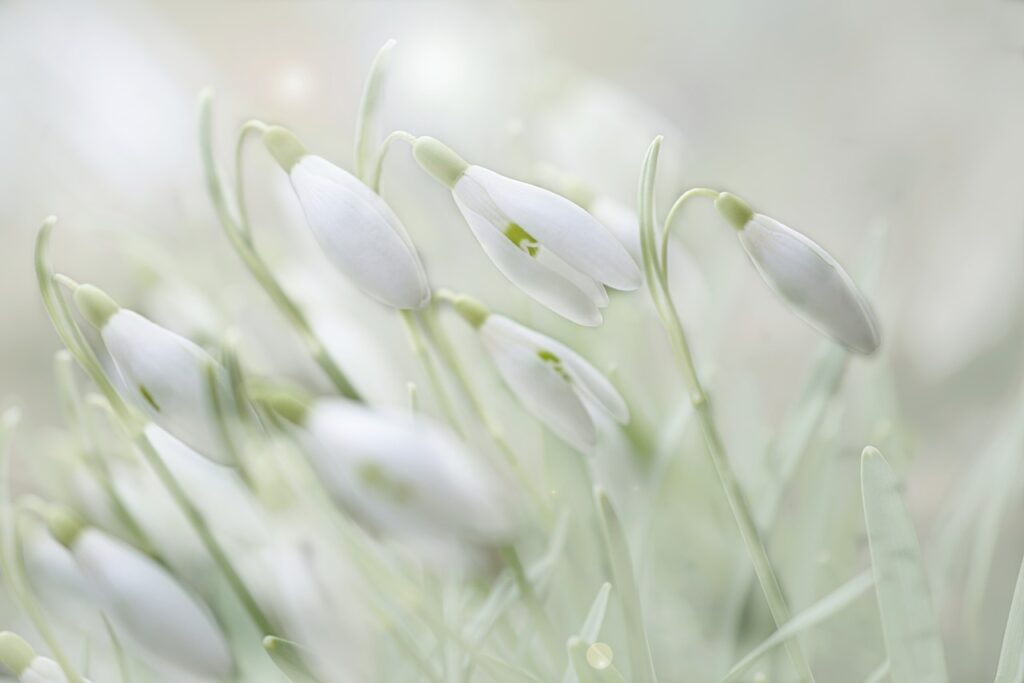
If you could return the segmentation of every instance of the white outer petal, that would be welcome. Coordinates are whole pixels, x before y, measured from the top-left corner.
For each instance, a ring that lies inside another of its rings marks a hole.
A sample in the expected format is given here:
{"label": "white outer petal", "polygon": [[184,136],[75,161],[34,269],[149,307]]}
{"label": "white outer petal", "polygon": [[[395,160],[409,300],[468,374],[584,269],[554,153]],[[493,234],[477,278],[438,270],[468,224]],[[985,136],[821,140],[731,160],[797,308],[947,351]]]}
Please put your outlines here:
{"label": "white outer petal", "polygon": [[643,263],[642,250],[639,229],[639,220],[635,210],[631,207],[623,203],[605,196],[598,196],[590,206],[590,211],[594,218],[607,228],[613,235],[628,251],[639,269]]}
{"label": "white outer petal", "polygon": [[[102,328],[101,335],[105,345],[123,379],[131,400],[157,423],[207,457],[224,462],[227,456],[209,418],[208,394],[205,365],[214,361],[212,357],[196,344],[127,309],[120,309]],[[144,386],[159,408],[155,409],[141,392]]]}
{"label": "white outer petal", "polygon": [[759,272],[769,285],[796,310],[799,315],[815,328],[850,348],[861,353],[871,353],[878,347],[880,340],[876,321],[868,303],[845,270],[823,249],[807,237],[764,215],[756,214],[739,233],[739,239]]}
{"label": "white outer petal", "polygon": [[82,571],[93,583],[105,607],[123,634],[154,655],[184,670],[223,680],[233,672],[234,664],[224,636],[207,610],[193,599],[162,567],[132,547],[96,529],[87,528],[74,540],[71,550]]}
{"label": "white outer petal", "polygon": [[540,358],[538,352],[542,350],[554,350],[546,343],[550,340],[500,315],[490,314],[479,330],[482,342],[494,361],[500,375],[525,408],[556,434],[578,448],[588,451],[596,441],[596,431],[593,419],[575,387],[558,373],[551,365]]}
{"label": "white outer petal", "polygon": [[[55,661],[45,657],[37,656],[29,663],[29,666],[19,675],[19,683],[68,683],[68,680],[60,666]],[[90,683],[90,680],[83,677],[81,679],[83,683]]]}
{"label": "white outer petal", "polygon": [[355,177],[320,157],[309,155],[302,158],[291,170],[290,178],[311,229],[324,251],[336,266],[370,296],[390,306],[409,309],[421,308],[431,296],[426,275],[415,248],[398,217],[383,199]]}
{"label": "white outer petal", "polygon": [[628,423],[630,418],[626,402],[609,380],[588,361],[571,348],[560,342],[503,316],[493,314],[484,322],[484,327],[493,322],[490,334],[499,334],[536,350],[542,349],[550,351],[559,357],[573,381],[574,386],[586,405],[601,409],[622,425]]}
{"label": "white outer petal", "polygon": [[503,233],[506,218],[499,213],[482,187],[468,173],[460,179],[453,190],[453,196],[458,207],[486,253],[503,275],[530,296],[560,315],[580,325],[595,326],[602,324],[602,316],[591,295],[562,275],[532,257],[514,245]]}
{"label": "white outer petal", "polygon": [[[501,504],[504,499],[493,473],[483,468],[455,437],[433,420],[403,412],[376,411],[343,399],[319,400],[310,410],[305,423],[304,440],[314,468],[338,502],[351,509],[382,530],[399,536],[423,534],[479,540],[496,540],[507,533],[509,521]],[[367,464],[377,468],[409,494],[400,500],[375,490],[360,480],[359,469]]]}
{"label": "white outer petal", "polygon": [[478,166],[470,166],[466,173],[484,187],[502,212],[536,238],[541,245],[550,249],[572,267],[591,278],[620,290],[635,290],[642,284],[641,272],[626,249],[610,232],[585,210],[564,197],[540,187],[512,179]]}

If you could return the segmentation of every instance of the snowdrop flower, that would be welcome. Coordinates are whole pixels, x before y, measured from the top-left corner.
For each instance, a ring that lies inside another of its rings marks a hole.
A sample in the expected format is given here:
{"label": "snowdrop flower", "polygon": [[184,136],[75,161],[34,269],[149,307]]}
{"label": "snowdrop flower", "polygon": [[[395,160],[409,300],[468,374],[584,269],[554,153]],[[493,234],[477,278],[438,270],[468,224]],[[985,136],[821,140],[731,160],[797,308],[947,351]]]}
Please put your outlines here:
{"label": "snowdrop flower", "polygon": [[606,415],[622,425],[629,422],[629,412],[625,401],[607,378],[569,347],[500,315],[492,314],[478,301],[459,294],[453,301],[456,310],[475,328],[502,378],[526,409],[565,441],[582,450],[588,450],[597,440],[597,421]]}
{"label": "snowdrop flower", "polygon": [[197,675],[223,680],[233,673],[234,663],[226,640],[209,611],[189,594],[157,563],[131,546],[97,529],[90,527],[73,512],[53,505],[48,514],[48,523],[55,538],[68,548],[82,573],[92,584],[102,609],[115,623],[119,632],[153,655],[169,664]]}
{"label": "snowdrop flower", "polygon": [[606,228],[582,208],[565,198],[548,190],[503,176],[487,169],[469,164],[436,139],[421,136],[414,145],[414,156],[423,168],[451,190],[456,203],[485,252],[505,276],[530,296],[557,313],[580,325],[597,326],[603,321],[600,310],[608,304],[607,286],[622,290],[635,290],[642,282],[640,270],[627,251]]}
{"label": "snowdrop flower", "polygon": [[870,306],[849,275],[825,250],[805,236],[769,217],[756,213],[741,199],[728,193],[720,193],[715,205],[724,217],[738,230],[739,240],[756,268],[767,284],[793,308],[798,315],[818,330],[859,354],[871,354],[880,344],[878,326]]}
{"label": "snowdrop flower", "polygon": [[131,310],[123,309],[103,291],[91,285],[81,285],[74,291],[75,302],[85,318],[100,331],[100,336],[124,383],[124,389],[136,405],[155,422],[207,457],[227,464],[227,455],[215,426],[212,421],[207,382],[207,366],[212,364],[226,389],[226,378],[222,369],[207,352],[192,342],[156,324]]}
{"label": "snowdrop flower", "polygon": [[[16,675],[19,683],[69,683],[65,673],[56,662],[48,658],[37,655],[29,644],[19,636],[9,631],[0,632],[0,661]],[[82,678],[83,683],[90,683],[88,679]]]}
{"label": "snowdrop flower", "polygon": [[335,501],[369,526],[381,532],[413,542],[427,538],[455,538],[461,541],[489,545],[505,541],[512,531],[506,495],[496,474],[480,464],[446,428],[425,417],[405,412],[378,411],[343,399],[322,399],[311,401],[279,393],[261,397],[271,408],[296,425],[298,437],[323,484]]}
{"label": "snowdrop flower", "polygon": [[392,307],[403,309],[419,309],[428,302],[430,295],[429,284],[415,247],[398,217],[382,198],[356,177],[318,156],[311,155],[291,132],[279,126],[270,126],[262,137],[268,149],[288,175],[311,229],[322,248],[335,266],[371,297]]}

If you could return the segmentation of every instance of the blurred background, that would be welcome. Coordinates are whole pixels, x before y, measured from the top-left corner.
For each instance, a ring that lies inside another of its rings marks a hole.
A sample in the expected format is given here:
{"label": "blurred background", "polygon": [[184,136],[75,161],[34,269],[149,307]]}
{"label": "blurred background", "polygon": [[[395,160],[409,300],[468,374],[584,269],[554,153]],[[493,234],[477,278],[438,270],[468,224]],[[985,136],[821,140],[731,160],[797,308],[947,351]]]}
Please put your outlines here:
{"label": "blurred background", "polygon": [[[893,459],[905,466],[909,501],[926,548],[971,468],[1024,409],[1024,3],[1007,0],[865,0],[857,3],[540,0],[502,2],[259,0],[240,2],[108,2],[0,0],[0,292],[0,401],[22,403],[33,426],[58,420],[50,367],[58,342],[42,310],[32,270],[32,244],[38,224],[51,212],[59,217],[53,254],[59,270],[110,289],[121,301],[194,338],[218,338],[229,326],[259,333],[275,315],[226,244],[205,193],[196,143],[196,100],[203,86],[215,88],[218,154],[227,166],[237,125],[252,117],[290,126],[314,152],[351,168],[356,107],[368,65],[386,39],[397,38],[383,114],[384,126],[440,137],[469,160],[516,177],[537,180],[553,166],[599,193],[631,205],[645,148],[655,134],[665,135],[658,195],[663,210],[678,191],[697,184],[729,190],[820,242],[857,275],[878,248],[877,275],[867,287],[881,319],[884,348],[872,359],[852,359],[847,387],[886,385],[886,424],[901,435]],[[798,394],[820,339],[771,297],[710,206],[694,206],[681,233],[697,273],[682,297],[701,368],[711,374],[722,426],[739,451],[767,440]],[[652,334],[638,334],[630,303],[647,299],[642,291],[614,303],[601,330],[578,330],[526,301],[484,258],[444,190],[418,170],[405,147],[395,146],[387,162],[382,191],[408,225],[436,284],[481,294],[496,308],[576,343],[605,367],[615,363],[619,384],[656,420],[659,401],[678,391],[655,319],[646,319]],[[391,400],[403,400],[407,362],[400,326],[330,271],[312,242],[284,175],[256,144],[245,157],[256,239],[293,288],[357,323],[371,345],[396,350]],[[1024,541],[1021,491],[1015,487],[995,525],[997,551],[976,613],[958,611],[955,600],[943,610],[952,669],[966,682],[991,674]],[[878,421],[842,430],[841,452],[853,473],[862,445],[877,437]],[[299,350],[262,359],[277,372],[306,372],[303,355]],[[856,476],[849,476],[843,492],[856,498]],[[608,337],[629,341],[609,349]]]}

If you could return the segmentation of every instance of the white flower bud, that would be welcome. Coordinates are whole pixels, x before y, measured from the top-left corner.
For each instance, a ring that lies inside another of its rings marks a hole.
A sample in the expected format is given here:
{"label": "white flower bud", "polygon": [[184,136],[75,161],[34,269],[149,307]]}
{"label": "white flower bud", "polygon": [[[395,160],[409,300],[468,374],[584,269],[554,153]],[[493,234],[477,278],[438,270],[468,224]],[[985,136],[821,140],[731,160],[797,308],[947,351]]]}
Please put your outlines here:
{"label": "white flower bud", "polygon": [[278,126],[271,126],[264,135],[265,144],[289,176],[310,228],[324,251],[338,269],[367,294],[382,303],[401,309],[418,309],[426,304],[430,296],[429,284],[415,247],[398,217],[386,202],[369,187],[354,176],[322,158],[308,153],[292,133]]}
{"label": "white flower bud", "polygon": [[413,540],[425,538],[452,538],[471,543],[493,544],[506,539],[512,530],[506,495],[496,474],[480,464],[448,430],[426,417],[395,411],[379,411],[342,399],[324,399],[305,404],[293,398],[266,397],[272,408],[299,426],[299,435],[312,465],[334,499],[368,525],[384,533]]}
{"label": "white flower bud", "polygon": [[457,205],[486,253],[505,276],[530,296],[557,313],[578,324],[596,326],[602,322],[601,309],[609,303],[605,286],[623,290],[635,290],[642,282],[640,270],[623,245],[589,213],[564,197],[534,185],[511,179],[479,166],[469,165],[443,144],[433,138],[419,138],[413,147],[416,160],[432,175],[451,189]]}
{"label": "white flower bud", "polygon": [[762,277],[774,291],[786,301],[796,313],[816,329],[856,352],[870,354],[880,345],[880,337],[877,322],[869,304],[852,279],[833,257],[817,244],[805,236],[769,217],[755,213],[740,199],[726,192],[715,201],[719,210],[738,230],[739,240]]}
{"label": "white flower bud", "polygon": [[[29,644],[19,636],[9,631],[0,632],[0,662],[13,671],[20,683],[68,683],[68,679],[63,670],[56,662],[48,658],[37,655]],[[82,678],[82,683],[91,683],[88,679]]]}
{"label": "white flower bud", "polygon": [[83,574],[92,584],[102,609],[114,621],[119,633],[155,657],[183,670],[216,679],[225,679],[234,671],[234,662],[225,637],[206,607],[200,603],[157,563],[131,546],[97,529],[89,527],[66,511],[54,510],[49,521],[53,535],[69,549]]}
{"label": "white flower bud", "polygon": [[504,381],[526,409],[561,438],[580,449],[589,449],[597,442],[596,418],[604,414],[621,424],[629,423],[629,412],[626,403],[612,384],[594,367],[569,347],[500,315],[490,314],[466,296],[456,300],[456,310],[478,329],[482,341]]}
{"label": "white flower bud", "polygon": [[223,368],[201,347],[130,310],[122,308],[100,289],[90,285],[82,285],[75,291],[75,301],[82,313],[98,330],[108,352],[123,380],[124,388],[132,402],[160,426],[208,458],[227,464],[228,457],[216,428],[212,421],[206,368],[211,365],[225,391],[227,383]]}

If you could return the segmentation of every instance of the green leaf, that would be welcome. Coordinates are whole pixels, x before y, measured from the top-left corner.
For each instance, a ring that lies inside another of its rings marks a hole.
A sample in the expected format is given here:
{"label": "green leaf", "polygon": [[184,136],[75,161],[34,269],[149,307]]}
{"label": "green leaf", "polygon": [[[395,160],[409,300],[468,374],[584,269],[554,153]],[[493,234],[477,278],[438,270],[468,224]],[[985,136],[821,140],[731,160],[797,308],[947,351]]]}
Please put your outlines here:
{"label": "green leaf", "polygon": [[1010,608],[995,679],[995,683],[1024,683],[1024,560],[1022,562]]}
{"label": "green leaf", "polygon": [[909,513],[901,497],[900,483],[888,463],[878,450],[869,446],[862,451],[861,474],[864,512],[883,633],[890,664],[892,683],[946,683],[948,679],[942,644],[930,597],[919,545]]}
{"label": "green leaf", "polygon": [[733,666],[723,680],[723,683],[738,680],[738,676],[762,656],[771,650],[835,615],[868,591],[875,582],[870,572],[864,572],[844,584],[787,622]]}
{"label": "green leaf", "polygon": [[388,40],[380,49],[372,63],[362,96],[357,120],[355,138],[355,175],[365,182],[368,174],[377,143],[378,115],[381,95],[386,74],[389,55],[395,44],[396,40]]}

